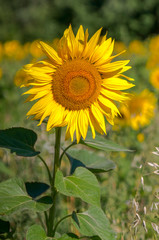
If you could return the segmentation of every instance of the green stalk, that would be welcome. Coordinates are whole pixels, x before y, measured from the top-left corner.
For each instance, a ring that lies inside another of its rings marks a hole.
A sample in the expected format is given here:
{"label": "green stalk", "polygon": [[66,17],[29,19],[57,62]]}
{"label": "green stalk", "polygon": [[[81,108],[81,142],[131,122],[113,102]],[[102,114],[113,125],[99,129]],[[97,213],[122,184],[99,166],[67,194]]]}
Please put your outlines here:
{"label": "green stalk", "polygon": [[67,215],[61,219],[57,222],[54,228],[54,235],[55,233],[57,228],[60,223],[67,218],[72,216],[72,214],[68,214],[70,215]]}
{"label": "green stalk", "polygon": [[64,155],[68,149],[74,145],[78,144],[75,142],[72,143],[67,147],[63,150],[62,148],[63,151],[59,159],[60,164],[61,162],[61,161]]}
{"label": "green stalk", "polygon": [[46,168],[48,174],[50,185],[52,181],[52,179],[51,174],[49,169],[44,159],[39,155],[37,157],[41,160]]}
{"label": "green stalk", "polygon": [[53,231],[55,215],[56,203],[56,199],[57,193],[56,189],[54,185],[55,185],[55,176],[58,169],[60,165],[59,158],[60,154],[60,150],[61,132],[61,128],[56,128],[55,131],[55,143],[54,160],[53,173],[51,185],[51,194],[53,202],[53,204],[49,211],[48,228],[48,235],[49,237],[53,237],[54,235],[54,231]]}

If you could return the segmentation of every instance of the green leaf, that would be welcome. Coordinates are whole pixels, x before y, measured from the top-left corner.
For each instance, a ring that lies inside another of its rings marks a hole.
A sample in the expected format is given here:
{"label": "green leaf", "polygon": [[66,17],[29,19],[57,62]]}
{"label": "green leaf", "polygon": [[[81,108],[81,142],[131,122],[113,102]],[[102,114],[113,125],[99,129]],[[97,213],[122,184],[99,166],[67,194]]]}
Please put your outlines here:
{"label": "green leaf", "polygon": [[111,141],[106,139],[105,137],[100,135],[96,135],[95,139],[92,139],[92,137],[90,133],[88,132],[86,139],[84,140],[82,140],[81,138],[80,143],[88,146],[89,147],[100,150],[105,151],[131,151],[132,153],[132,150],[127,149]]}
{"label": "green leaf", "polygon": [[71,165],[71,175],[77,167],[81,166],[85,167],[89,170],[94,173],[106,172],[111,170],[115,168],[115,165],[113,161],[108,160],[104,157],[103,156],[99,156],[96,152],[88,151],[89,150],[69,149],[66,154],[70,161]]}
{"label": "green leaf", "polygon": [[101,240],[101,238],[97,236],[93,236],[92,238],[91,236],[91,240]]}
{"label": "green leaf", "polygon": [[52,206],[52,202],[51,198],[46,196],[41,198],[36,201],[35,201],[29,196],[28,196],[26,191],[24,182],[21,179],[15,178],[11,179],[10,179],[1,183],[0,184],[0,215],[5,215],[9,214],[18,210],[24,209],[28,209],[36,211],[45,211],[51,207]]}
{"label": "green leaf", "polygon": [[32,198],[35,198],[39,196],[49,189],[50,186],[48,184],[40,182],[26,182],[25,185],[27,192]]}
{"label": "green leaf", "polygon": [[79,239],[76,235],[72,234],[66,234],[62,235],[59,239],[58,237],[57,240],[75,240]]}
{"label": "green leaf", "polygon": [[35,201],[34,200],[35,208],[33,205],[33,210],[38,211],[36,212],[44,211],[48,210],[52,205],[53,201],[52,203],[52,199],[51,196],[44,196],[39,199]]}
{"label": "green leaf", "polygon": [[47,236],[43,228],[39,225],[36,225],[36,224],[32,226],[28,229],[26,237],[26,240],[77,240],[77,237],[76,239],[74,238],[69,237],[69,235],[65,234],[59,238],[57,238],[47,237]]}
{"label": "green leaf", "polygon": [[77,215],[75,211],[73,211],[72,214],[72,218],[76,223],[79,227],[80,226]]}
{"label": "green leaf", "polygon": [[95,176],[88,170],[82,167],[80,167],[76,169],[73,175],[67,177],[63,177],[63,175],[61,171],[57,171],[55,179],[55,186],[59,192],[67,196],[72,196],[81,198],[84,201],[88,203],[93,205],[100,206],[100,188],[97,180]]}
{"label": "green leaf", "polygon": [[97,236],[101,238],[101,240],[116,240],[115,235],[110,226],[110,224],[108,220],[103,211],[99,208],[95,206],[91,206],[88,211],[87,211],[83,213],[77,213],[77,216],[80,224],[80,228],[76,223],[77,222],[73,222],[75,226],[81,234],[85,235],[90,237]]}
{"label": "green leaf", "polygon": [[37,225],[34,225],[30,227],[27,232],[26,239],[27,240],[46,240],[47,238],[46,234],[44,230],[41,226]]}
{"label": "green leaf", "polygon": [[19,156],[30,157],[38,155],[40,153],[39,151],[35,151],[34,146],[37,139],[37,134],[33,131],[28,129],[17,127],[13,128],[12,128],[4,130],[0,130],[0,147],[10,149],[12,154],[14,152]]}

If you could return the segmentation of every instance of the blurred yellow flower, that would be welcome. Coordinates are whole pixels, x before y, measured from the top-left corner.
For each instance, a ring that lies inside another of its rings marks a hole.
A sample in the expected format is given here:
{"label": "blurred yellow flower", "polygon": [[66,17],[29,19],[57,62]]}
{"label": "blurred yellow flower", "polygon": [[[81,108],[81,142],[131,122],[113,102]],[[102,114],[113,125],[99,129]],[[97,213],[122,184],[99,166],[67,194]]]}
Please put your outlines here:
{"label": "blurred yellow flower", "polygon": [[23,48],[19,42],[20,41],[14,40],[10,41],[8,41],[4,43],[3,47],[4,55],[5,57],[17,60],[20,60],[24,58],[25,56],[23,49]]}
{"label": "blurred yellow flower", "polygon": [[[112,62],[112,60],[117,56],[111,56],[114,48],[114,42],[111,38],[107,39],[104,35],[99,43],[100,34],[102,29],[99,29],[88,42],[88,30],[85,31],[81,25],[75,37],[71,27],[65,30],[63,37],[59,41],[57,51],[47,44],[43,42],[39,42],[39,46],[48,59],[33,64],[29,64],[24,67],[24,70],[28,77],[28,81],[22,79],[21,86],[28,86],[33,87],[24,94],[31,94],[26,101],[31,101],[39,99],[26,115],[35,117],[32,119],[40,120],[39,126],[47,116],[48,117],[47,130],[48,131],[54,127],[62,127],[67,125],[66,135],[66,139],[70,138],[73,142],[74,133],[76,132],[76,138],[78,143],[82,135],[85,140],[87,134],[88,126],[91,127],[93,139],[95,136],[95,130],[102,134],[106,133],[104,114],[108,121],[112,124],[114,123],[114,118],[119,112],[114,101],[123,102],[129,99],[128,94],[121,91],[135,86],[126,80],[134,80],[123,75],[124,72],[131,68],[125,65],[129,64],[129,60]],[[18,84],[16,85],[21,85],[17,79]]]}
{"label": "blurred yellow flower", "polygon": [[157,54],[158,53],[159,55],[159,35],[157,35],[155,36],[150,39],[149,48],[150,52],[153,53]]}
{"label": "blurred yellow flower", "polygon": [[131,54],[144,55],[146,54],[146,49],[141,41],[137,40],[132,40],[134,41],[131,41],[129,45],[128,50]]}
{"label": "blurred yellow flower", "polygon": [[159,68],[157,68],[151,72],[150,77],[150,81],[153,86],[157,89],[159,89]]}
{"label": "blurred yellow flower", "polygon": [[149,58],[148,59],[148,60],[146,64],[146,68],[151,69],[155,69],[153,68],[159,67],[159,54],[151,54]]}
{"label": "blurred yellow flower", "polygon": [[139,133],[137,136],[137,140],[140,142],[143,142],[144,140],[144,134],[143,133]]}
{"label": "blurred yellow flower", "polygon": [[150,55],[147,62],[146,67],[149,69],[156,68],[154,67],[159,67],[159,35],[156,36],[150,39],[149,48],[149,53]]}
{"label": "blurred yellow flower", "polygon": [[0,43],[0,61],[2,59],[3,55],[3,46],[1,42]]}
{"label": "blurred yellow flower", "polygon": [[135,94],[131,99],[126,102],[126,105],[121,105],[121,108],[120,106],[119,110],[121,114],[121,117],[119,117],[115,120],[122,126],[131,126],[134,130],[138,130],[141,127],[143,127],[149,124],[150,124],[150,120],[154,117],[154,113],[156,105],[156,101],[157,101],[154,94],[147,89],[145,89],[139,94]]}

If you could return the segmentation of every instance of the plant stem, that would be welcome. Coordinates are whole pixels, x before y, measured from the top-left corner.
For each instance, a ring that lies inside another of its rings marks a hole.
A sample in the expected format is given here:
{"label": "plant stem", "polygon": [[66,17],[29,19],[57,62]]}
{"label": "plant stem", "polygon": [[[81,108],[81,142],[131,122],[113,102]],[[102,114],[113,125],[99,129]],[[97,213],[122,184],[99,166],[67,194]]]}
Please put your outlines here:
{"label": "plant stem", "polygon": [[51,174],[49,169],[44,159],[39,155],[38,156],[38,157],[43,163],[46,168],[48,174],[50,185],[52,181],[52,179]]}
{"label": "plant stem", "polygon": [[68,149],[74,145],[78,144],[75,142],[72,143],[67,147],[63,150],[62,148],[63,151],[60,157],[59,161],[61,164],[61,161],[63,157],[63,156]]}
{"label": "plant stem", "polygon": [[67,218],[72,216],[72,214],[68,214],[70,215],[67,215],[59,220],[56,224],[54,228],[54,235],[55,233],[57,228],[60,223]]}
{"label": "plant stem", "polygon": [[53,173],[51,185],[51,194],[53,202],[53,204],[49,211],[48,234],[49,237],[53,237],[54,236],[54,232],[53,230],[55,214],[56,204],[56,200],[57,192],[55,186],[55,176],[58,169],[60,165],[59,159],[60,153],[60,148],[61,132],[61,128],[56,128],[55,131],[55,145],[54,158]]}

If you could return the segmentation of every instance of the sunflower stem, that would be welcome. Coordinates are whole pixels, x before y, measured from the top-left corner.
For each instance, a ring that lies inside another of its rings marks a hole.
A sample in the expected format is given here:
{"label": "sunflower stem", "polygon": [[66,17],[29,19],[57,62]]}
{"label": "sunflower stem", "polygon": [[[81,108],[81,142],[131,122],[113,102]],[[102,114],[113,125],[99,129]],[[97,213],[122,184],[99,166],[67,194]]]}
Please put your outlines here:
{"label": "sunflower stem", "polygon": [[53,231],[55,215],[56,207],[56,200],[57,192],[55,186],[55,177],[56,173],[60,166],[59,158],[60,154],[60,150],[61,132],[61,128],[59,127],[60,128],[56,128],[55,133],[55,145],[54,158],[53,173],[51,185],[51,195],[53,202],[53,204],[49,211],[48,228],[48,235],[49,237],[53,237],[54,235],[54,231]]}
{"label": "sunflower stem", "polygon": [[64,155],[69,148],[77,144],[75,141],[72,143],[63,150],[62,148],[63,151],[59,159],[60,164],[61,162],[61,161]]}
{"label": "sunflower stem", "polygon": [[46,168],[48,174],[50,185],[52,181],[52,179],[51,174],[48,166],[43,158],[39,155],[38,156],[38,157],[43,163]]}

